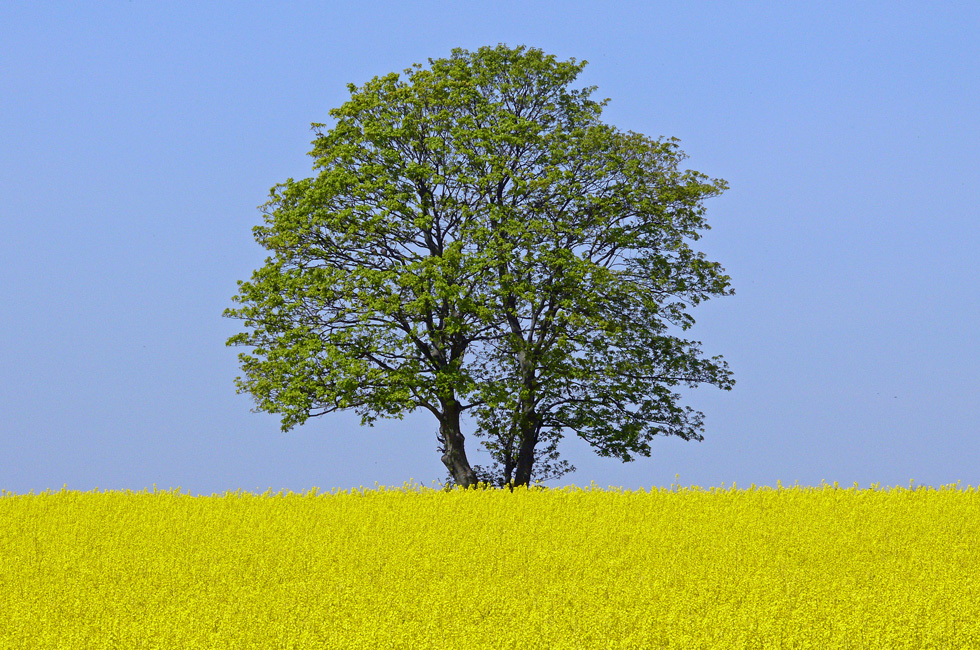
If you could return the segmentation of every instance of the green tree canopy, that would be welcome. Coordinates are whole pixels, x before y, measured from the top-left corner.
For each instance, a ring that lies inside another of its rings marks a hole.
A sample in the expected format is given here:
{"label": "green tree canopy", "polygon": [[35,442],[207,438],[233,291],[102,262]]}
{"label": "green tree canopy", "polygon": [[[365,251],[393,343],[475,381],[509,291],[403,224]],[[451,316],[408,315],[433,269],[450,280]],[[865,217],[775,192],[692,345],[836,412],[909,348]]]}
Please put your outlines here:
{"label": "green tree canopy", "polygon": [[[351,99],[330,113],[337,125],[314,124],[315,177],[275,185],[264,207],[265,223],[254,228],[255,239],[273,254],[232,299],[242,306],[224,311],[253,330],[230,337],[228,344],[254,346],[252,353],[239,355],[245,377],[236,379],[237,390],[254,396],[258,410],[281,414],[282,431],[322,414],[352,408],[367,425],[424,407],[437,418],[441,456],[452,482],[467,487],[483,479],[502,485],[527,485],[534,477],[554,478],[569,470],[565,461],[552,465],[562,433],[575,432],[603,455],[630,461],[634,454],[650,456],[649,439],[658,434],[702,440],[703,414],[679,406],[673,385],[709,383],[730,390],[734,383],[722,357],[703,358],[697,343],[670,334],[669,325],[686,330],[695,322],[685,309],[713,295],[732,295],[724,269],[688,246],[705,228],[703,200],[726,190],[726,182],[677,167],[685,157],[674,139],[652,139],[603,124],[599,119],[603,105],[588,98],[596,88],[568,89],[587,62],[559,62],[537,49],[499,47],[454,51],[449,59],[429,60],[430,70],[416,64],[404,74],[376,77],[360,88],[350,83]],[[498,468],[477,473],[467,460],[460,420],[468,411]]]}

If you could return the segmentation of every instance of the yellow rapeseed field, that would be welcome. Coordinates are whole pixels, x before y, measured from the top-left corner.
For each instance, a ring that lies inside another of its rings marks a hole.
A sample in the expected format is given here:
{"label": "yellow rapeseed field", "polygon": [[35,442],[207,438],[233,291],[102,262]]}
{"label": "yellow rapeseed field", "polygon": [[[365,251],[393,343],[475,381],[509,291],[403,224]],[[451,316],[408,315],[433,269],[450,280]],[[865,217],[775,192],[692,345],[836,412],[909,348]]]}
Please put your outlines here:
{"label": "yellow rapeseed field", "polygon": [[241,492],[195,497],[173,491],[2,493],[0,514],[0,649],[232,650],[401,648],[414,650],[715,649],[980,649],[980,495],[973,489],[851,489],[823,484],[816,488],[681,488],[632,491],[591,488],[443,491],[412,484],[402,488],[256,495]]}

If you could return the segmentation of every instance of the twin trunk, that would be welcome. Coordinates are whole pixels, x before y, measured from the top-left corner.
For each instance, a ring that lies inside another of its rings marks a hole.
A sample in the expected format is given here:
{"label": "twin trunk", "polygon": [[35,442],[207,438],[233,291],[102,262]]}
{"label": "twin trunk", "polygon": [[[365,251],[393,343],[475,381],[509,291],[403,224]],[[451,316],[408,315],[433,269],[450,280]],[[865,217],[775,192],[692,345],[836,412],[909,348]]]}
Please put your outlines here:
{"label": "twin trunk", "polygon": [[[458,485],[468,488],[477,484],[478,479],[467,459],[464,444],[464,438],[460,426],[460,405],[458,401],[452,400],[443,404],[443,417],[440,423],[440,435],[445,447],[441,459]],[[510,470],[514,470],[513,487],[525,486],[530,483],[534,460],[534,449],[538,439],[538,416],[532,411],[525,413],[518,424],[520,445],[515,466],[511,466],[511,461],[505,464],[506,478],[510,478]]]}

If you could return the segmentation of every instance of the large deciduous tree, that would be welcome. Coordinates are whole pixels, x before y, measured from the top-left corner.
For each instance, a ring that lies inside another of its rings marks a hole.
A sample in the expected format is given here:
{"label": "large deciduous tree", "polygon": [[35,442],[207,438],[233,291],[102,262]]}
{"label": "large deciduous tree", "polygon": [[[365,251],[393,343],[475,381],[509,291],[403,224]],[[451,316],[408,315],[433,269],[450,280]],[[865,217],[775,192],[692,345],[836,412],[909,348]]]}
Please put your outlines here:
{"label": "large deciduous tree", "polygon": [[[330,113],[336,125],[314,124],[315,177],[277,184],[264,207],[265,224],[254,228],[255,239],[273,254],[232,299],[242,306],[224,311],[253,330],[231,337],[227,344],[254,346],[253,354],[239,354],[245,377],[236,379],[239,391],[253,394],[258,410],[281,414],[282,431],[329,412],[352,408],[366,424],[424,407],[437,418],[441,456],[452,482],[469,488],[482,478],[500,485],[526,485],[535,477],[556,478],[569,470],[566,462],[550,465],[564,431],[576,432],[602,455],[632,460],[631,454],[650,455],[649,441],[657,433],[702,441],[703,414],[679,406],[672,385],[708,383],[730,390],[734,383],[723,359],[701,357],[698,344],[670,334],[669,325],[686,330],[695,322],[685,309],[713,295],[733,294],[722,268],[688,246],[707,226],[702,201],[727,189],[725,182],[677,167],[684,157],[674,138],[654,140],[601,123],[601,103],[589,99],[594,88],[568,89],[587,62],[559,62],[539,50],[501,46],[470,52],[456,48],[449,59],[429,60],[430,66],[374,78],[361,88],[349,84],[351,99]],[[498,468],[478,475],[467,459],[461,423],[469,414]]]}

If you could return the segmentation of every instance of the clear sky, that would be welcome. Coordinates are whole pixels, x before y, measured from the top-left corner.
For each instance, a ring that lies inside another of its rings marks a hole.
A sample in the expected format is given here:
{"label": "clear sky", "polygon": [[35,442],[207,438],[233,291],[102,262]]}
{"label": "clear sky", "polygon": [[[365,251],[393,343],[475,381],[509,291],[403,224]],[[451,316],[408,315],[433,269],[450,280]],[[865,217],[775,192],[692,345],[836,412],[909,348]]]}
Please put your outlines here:
{"label": "clear sky", "polygon": [[[680,138],[689,168],[729,181],[730,191],[705,203],[710,230],[695,246],[730,274],[736,295],[709,301],[691,311],[698,323],[684,335],[728,361],[737,384],[730,393],[710,386],[683,390],[684,403],[705,413],[704,442],[655,437],[651,456],[628,463],[599,457],[570,431],[558,449],[579,470],[547,485],[640,488],[682,486],[842,485],[980,485],[980,218],[980,5],[976,2],[545,2],[507,0],[452,2],[23,2],[11,0],[0,7],[0,488],[11,492],[172,489],[194,494],[396,486],[445,480],[432,415],[423,411],[363,428],[354,412],[326,415],[284,434],[275,415],[251,413],[251,396],[235,394],[239,349],[224,344],[244,323],[221,316],[238,287],[269,255],[251,236],[272,185],[312,175],[310,122],[333,123],[327,112],[350,98],[345,86],[449,55],[454,47],[524,45],[589,63],[574,87],[597,85],[596,98],[612,98],[602,119],[623,130]],[[490,456],[468,436],[470,462],[486,465]]]}

